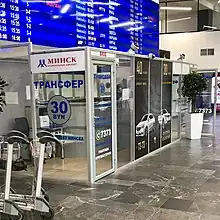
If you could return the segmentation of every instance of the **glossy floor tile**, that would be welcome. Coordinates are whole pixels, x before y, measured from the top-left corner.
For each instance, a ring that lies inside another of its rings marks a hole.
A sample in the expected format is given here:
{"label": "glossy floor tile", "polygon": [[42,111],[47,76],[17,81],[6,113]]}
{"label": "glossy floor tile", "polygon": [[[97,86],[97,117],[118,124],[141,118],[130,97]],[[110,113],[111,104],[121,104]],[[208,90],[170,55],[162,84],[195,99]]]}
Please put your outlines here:
{"label": "glossy floor tile", "polygon": [[[78,179],[82,178],[86,169],[85,164],[81,164],[80,160],[72,161],[68,159],[63,162],[52,160],[47,163],[44,178],[43,184],[50,198],[50,203],[53,207],[55,211],[54,220],[73,220],[77,219],[84,220],[122,220],[216,220],[220,220],[220,144],[207,137],[197,141],[191,141],[184,139],[158,153],[152,156],[144,158],[136,163],[119,169],[116,173],[109,176],[90,186],[74,181],[74,175],[78,176]],[[12,180],[12,185],[17,191],[25,194],[31,191],[31,178],[23,172],[14,172]],[[39,213],[29,212],[25,212],[25,219],[30,220],[40,220]],[[4,184],[4,172],[0,171],[0,183]],[[98,165],[102,170],[105,165],[103,162]],[[0,219],[5,220],[10,219],[6,216],[1,216]],[[65,180],[63,177],[71,177]]]}

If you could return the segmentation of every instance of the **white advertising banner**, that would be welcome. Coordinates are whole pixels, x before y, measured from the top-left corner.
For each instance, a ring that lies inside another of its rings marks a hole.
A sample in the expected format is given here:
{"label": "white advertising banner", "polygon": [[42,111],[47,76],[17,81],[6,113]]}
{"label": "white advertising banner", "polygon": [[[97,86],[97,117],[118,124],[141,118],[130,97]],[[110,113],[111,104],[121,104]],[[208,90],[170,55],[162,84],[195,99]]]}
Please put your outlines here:
{"label": "white advertising banner", "polygon": [[60,72],[81,71],[85,71],[85,52],[83,51],[73,51],[71,52],[50,53],[40,54],[35,54],[31,55],[31,69],[32,73],[39,73]]}

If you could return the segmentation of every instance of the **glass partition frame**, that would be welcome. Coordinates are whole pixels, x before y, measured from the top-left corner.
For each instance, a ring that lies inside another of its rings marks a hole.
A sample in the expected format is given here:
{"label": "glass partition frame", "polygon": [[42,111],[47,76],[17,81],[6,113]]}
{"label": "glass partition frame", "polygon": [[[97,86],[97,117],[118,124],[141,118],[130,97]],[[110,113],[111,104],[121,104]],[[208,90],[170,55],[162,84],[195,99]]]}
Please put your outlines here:
{"label": "glass partition frame", "polygon": [[[117,140],[117,128],[116,95],[116,63],[115,54],[111,52],[108,53],[112,56],[111,57],[101,56],[99,51],[103,50],[96,50],[88,48],[86,50],[86,62],[87,68],[86,77],[87,83],[86,81],[88,91],[92,91],[87,93],[87,109],[90,116],[88,122],[88,126],[89,138],[88,142],[89,160],[89,179],[91,183],[93,183],[106,176],[116,171],[117,165],[117,150],[116,146]],[[94,113],[95,112],[94,105],[94,86],[93,64],[97,64],[110,65],[112,69],[111,73],[111,77],[112,103],[112,164],[111,168],[105,172],[97,174],[96,166],[96,160],[95,137],[96,137],[94,124],[95,126]]]}

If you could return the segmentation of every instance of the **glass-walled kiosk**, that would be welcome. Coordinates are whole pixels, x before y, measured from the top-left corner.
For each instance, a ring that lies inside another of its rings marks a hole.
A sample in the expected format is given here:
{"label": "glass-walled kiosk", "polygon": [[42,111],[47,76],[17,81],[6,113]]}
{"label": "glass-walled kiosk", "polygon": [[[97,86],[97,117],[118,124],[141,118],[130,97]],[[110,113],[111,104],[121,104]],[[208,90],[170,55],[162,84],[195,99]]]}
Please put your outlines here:
{"label": "glass-walled kiosk", "polygon": [[[44,174],[44,179],[66,180],[92,183],[114,172],[119,168],[129,163],[180,139],[184,130],[184,115],[182,109],[184,107],[180,91],[183,66],[189,71],[192,64],[155,58],[150,60],[147,56],[134,55],[86,47],[87,48],[74,48],[66,50],[49,50],[29,53],[30,63],[29,67],[27,52],[22,60],[14,59],[14,53],[1,60],[1,67],[5,66],[13,72],[17,68],[20,72],[19,84],[21,89],[11,86],[8,94],[8,105],[4,108],[3,117],[8,117],[12,121],[22,118],[29,127],[29,137],[35,139],[37,131],[46,130],[52,133],[61,141],[61,145],[56,145],[52,143],[46,147],[45,155]],[[28,171],[21,171],[18,175],[32,175],[32,169],[30,155],[28,149],[20,154],[28,163]],[[11,75],[4,73],[4,68],[0,68],[2,77],[16,85],[17,81],[7,78]],[[5,134],[9,131],[18,127],[9,124],[9,126],[2,128],[1,135]],[[19,112],[15,110],[15,103],[20,103]],[[11,65],[12,60],[16,61]]]}
{"label": "glass-walled kiosk", "polygon": [[80,48],[61,51],[54,50],[31,54],[31,68],[34,77],[33,81],[37,120],[36,119],[37,129],[46,129],[54,133],[62,142],[62,146],[54,147],[54,157],[47,161],[45,168],[45,176],[56,175],[63,178],[70,177],[74,179],[95,181],[112,173],[119,167],[161,148],[181,137],[183,115],[179,90],[180,84],[179,79],[172,73],[179,71],[176,75],[180,77],[181,64],[187,66],[190,72],[190,64],[160,59],[149,59],[145,56],[133,56],[126,53],[116,53],[98,49]]}

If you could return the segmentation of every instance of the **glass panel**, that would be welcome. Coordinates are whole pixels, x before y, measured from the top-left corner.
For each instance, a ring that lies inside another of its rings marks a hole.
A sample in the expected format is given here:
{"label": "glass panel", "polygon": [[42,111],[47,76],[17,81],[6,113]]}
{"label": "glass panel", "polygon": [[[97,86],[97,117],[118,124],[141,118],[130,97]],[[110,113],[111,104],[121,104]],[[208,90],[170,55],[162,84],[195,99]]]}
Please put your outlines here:
{"label": "glass panel", "polygon": [[149,104],[150,99],[149,94],[149,60],[144,58],[136,57],[135,60],[135,126],[136,131],[135,148],[135,159],[137,159],[149,153],[149,133],[152,133],[154,126],[155,122],[155,118],[153,117],[152,119],[152,114],[149,114],[150,105]]}
{"label": "glass panel", "polygon": [[181,64],[179,63],[173,63],[173,75],[172,79],[173,83],[172,84],[172,141],[176,140],[180,138],[180,129],[181,111],[181,98],[180,98],[181,74],[182,70],[181,69]]}
{"label": "glass panel", "polygon": [[[57,72],[58,73],[43,74],[34,74],[35,79],[36,97],[37,128],[49,131],[55,135],[62,142],[61,146],[48,145],[46,150],[45,159],[46,163],[44,165],[44,177],[48,178],[65,179],[70,179],[82,181],[88,181],[87,145],[86,140],[86,110],[85,89],[85,72],[67,72],[63,73]],[[59,106],[59,112],[64,112],[63,117],[68,119],[60,123],[55,117],[59,117],[59,114],[51,114],[53,105],[51,104],[51,100],[55,101]],[[81,97],[75,96],[76,90],[83,94]],[[29,121],[31,122],[31,116],[30,111],[27,111]],[[65,109],[68,106],[67,114]]]}
{"label": "glass panel", "polygon": [[161,142],[161,146],[164,146],[171,143],[171,128],[172,104],[172,63],[170,62],[163,61],[162,64],[162,107],[159,117],[158,115],[158,120],[161,126],[161,136],[162,140]]}
{"label": "glass panel", "polygon": [[[181,112],[181,124],[180,131],[181,137],[184,136],[185,136],[186,132],[186,117],[189,112],[190,106],[188,102],[188,99],[181,96],[183,95],[180,93],[181,94],[180,98]],[[182,81],[183,77],[185,76],[183,75],[189,74],[191,70],[189,65],[187,64],[179,64],[181,67],[180,82],[183,82]],[[180,84],[180,91],[182,88],[183,84],[181,83]]]}
{"label": "glass panel", "polygon": [[[6,142],[7,140],[6,136],[8,132],[15,129],[19,130],[30,138],[31,132],[27,123],[25,112],[25,107],[30,105],[30,93],[26,97],[26,90],[30,91],[31,77],[28,60],[27,59],[27,47],[20,47],[18,48],[9,48],[0,50],[0,75],[4,81],[9,85],[3,86],[3,90],[5,94],[1,92],[1,104],[3,104],[3,100],[5,100],[7,105],[1,106],[0,129],[0,174],[1,184],[5,184],[5,170],[7,161],[8,151]],[[13,149],[12,158],[13,162],[19,159],[21,161],[17,166],[14,162],[12,166],[12,171],[11,186],[17,193],[22,194],[31,194],[31,189],[29,186],[29,177],[27,177],[26,167],[22,161],[26,160],[29,161],[30,159],[30,155],[29,146],[26,144],[14,144]],[[28,163],[27,169],[30,170],[33,166]],[[19,173],[15,170],[19,168],[20,168]],[[1,81],[1,88],[2,86],[2,79]]]}
{"label": "glass panel", "polygon": [[[44,87],[43,86],[42,91],[46,91],[45,96],[44,96],[46,101],[48,100],[55,95],[59,95],[60,91],[59,93],[59,89],[58,87],[56,88],[47,89]],[[44,80],[45,82],[50,81],[48,82],[54,81],[58,82],[59,78],[58,79],[59,75],[57,74],[45,74],[44,76]]]}
{"label": "glass panel", "polygon": [[112,99],[111,82],[111,78],[112,66],[104,64],[93,64],[94,84],[94,104],[95,138],[95,142],[96,176],[97,176],[103,173],[112,169],[112,111]]}
{"label": "glass panel", "polygon": [[133,82],[134,78],[132,69],[131,58],[127,57],[119,57],[119,64],[117,67],[117,123],[117,135],[118,167],[119,167],[130,162],[131,158],[132,136],[133,138],[132,132],[133,120],[132,122],[133,102]]}
{"label": "glass panel", "polygon": [[[61,94],[66,97],[72,97],[74,96],[73,91],[74,90],[70,87],[68,88],[64,88],[66,89],[61,88]],[[62,81],[67,80],[72,81],[73,79],[73,75],[71,74],[63,74],[62,73],[61,78]]]}
{"label": "glass panel", "polygon": [[202,132],[203,135],[212,135],[213,133],[213,119],[214,101],[214,96],[215,90],[214,92],[215,86],[215,73],[211,72],[202,72],[204,73],[200,73],[207,79],[208,85],[208,86],[207,90],[203,92],[200,96],[197,97],[196,104],[196,111],[199,112],[204,113],[203,127]]}
{"label": "glass panel", "polygon": [[159,116],[161,112],[161,91],[162,87],[161,76],[161,65],[162,65],[161,61],[155,60],[150,60],[150,109],[148,122],[149,142],[149,146],[150,152],[151,152],[160,148],[161,146],[161,127],[162,123]]}
{"label": "glass panel", "polygon": [[[204,15],[205,14],[201,13],[198,14],[198,10],[202,11],[205,10],[210,9],[205,5],[207,4],[198,3],[198,1],[190,0],[183,0],[179,1],[171,0],[160,0],[160,9],[161,7],[160,13],[161,33],[167,33],[186,32],[190,32],[199,30],[200,31],[204,30],[204,26],[203,22],[204,18],[203,19]],[[214,12],[216,13],[213,13],[213,23],[215,23],[211,26],[219,26],[218,18],[219,18],[218,12]],[[188,7],[188,9],[184,10],[173,10],[169,8],[166,11],[166,7]],[[214,1],[217,3],[217,0]]]}

